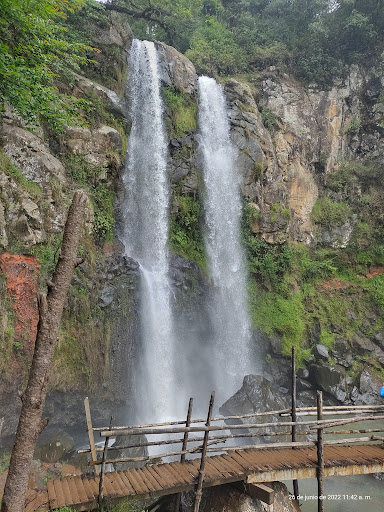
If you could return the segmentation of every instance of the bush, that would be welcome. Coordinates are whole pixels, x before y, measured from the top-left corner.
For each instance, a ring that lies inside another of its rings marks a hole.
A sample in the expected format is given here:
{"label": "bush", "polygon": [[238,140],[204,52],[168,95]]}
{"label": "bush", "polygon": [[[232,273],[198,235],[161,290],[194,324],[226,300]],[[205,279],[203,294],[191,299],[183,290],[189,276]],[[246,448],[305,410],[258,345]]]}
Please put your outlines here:
{"label": "bush", "polygon": [[174,87],[162,87],[162,94],[164,102],[170,114],[167,128],[170,136],[170,138],[178,138],[183,136],[190,131],[195,131],[197,127],[197,105],[188,94],[180,92]]}
{"label": "bush", "polygon": [[314,206],[311,215],[311,220],[315,223],[329,228],[342,225],[352,216],[352,211],[349,205],[345,202],[336,202],[326,197],[322,197],[317,200]]}

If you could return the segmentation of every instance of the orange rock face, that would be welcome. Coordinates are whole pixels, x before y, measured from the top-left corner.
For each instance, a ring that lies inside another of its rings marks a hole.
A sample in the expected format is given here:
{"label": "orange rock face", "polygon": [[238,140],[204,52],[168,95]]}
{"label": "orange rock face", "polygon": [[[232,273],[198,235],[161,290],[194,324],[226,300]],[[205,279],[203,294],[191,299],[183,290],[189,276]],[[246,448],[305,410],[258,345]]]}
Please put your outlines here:
{"label": "orange rock face", "polygon": [[18,255],[5,253],[0,256],[0,269],[7,277],[7,291],[8,295],[13,301],[13,305],[16,317],[15,326],[15,342],[22,343],[25,349],[30,353],[33,349],[36,336],[39,317],[37,301],[37,276],[39,265],[37,259],[31,256]]}

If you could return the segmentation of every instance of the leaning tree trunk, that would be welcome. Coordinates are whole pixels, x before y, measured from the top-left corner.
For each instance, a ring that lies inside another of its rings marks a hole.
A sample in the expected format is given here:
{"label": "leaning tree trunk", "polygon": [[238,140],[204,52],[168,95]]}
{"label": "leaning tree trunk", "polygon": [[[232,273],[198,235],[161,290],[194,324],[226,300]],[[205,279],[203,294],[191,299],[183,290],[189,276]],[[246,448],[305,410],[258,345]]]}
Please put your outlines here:
{"label": "leaning tree trunk", "polygon": [[46,396],[49,374],[55,346],[57,342],[58,332],[65,301],[75,267],[83,260],[78,260],[77,255],[78,244],[82,231],[85,208],[87,198],[86,193],[80,190],[75,192],[68,214],[63,237],[61,251],[52,282],[48,287],[48,294],[39,296],[39,322],[34,353],[27,386],[22,396],[22,406],[10,462],[9,471],[6,482],[1,507],[1,512],[23,512],[30,467],[38,436],[49,421],[41,419]]}

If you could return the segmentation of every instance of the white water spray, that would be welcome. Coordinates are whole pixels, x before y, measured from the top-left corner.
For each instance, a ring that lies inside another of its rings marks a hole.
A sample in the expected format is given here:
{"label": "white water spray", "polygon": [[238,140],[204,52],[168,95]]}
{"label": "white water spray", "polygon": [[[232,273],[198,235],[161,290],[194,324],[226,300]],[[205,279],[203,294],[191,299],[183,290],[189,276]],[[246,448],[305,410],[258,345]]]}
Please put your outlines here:
{"label": "white water spray", "polygon": [[199,111],[200,145],[203,161],[205,192],[205,215],[207,230],[205,241],[209,264],[210,274],[214,285],[211,300],[211,316],[213,327],[213,335],[211,355],[212,363],[212,370],[217,390],[223,398],[227,398],[241,386],[244,375],[255,371],[250,349],[251,331],[247,304],[245,255],[241,245],[240,226],[241,213],[240,176],[236,168],[236,153],[230,139],[228,114],[222,87],[211,78],[199,77]]}
{"label": "white water spray", "polygon": [[141,273],[141,333],[140,364],[136,368],[136,419],[154,421],[173,416],[172,405],[176,404],[175,395],[177,390],[174,380],[174,339],[168,276],[168,208],[169,198],[166,172],[167,160],[167,147],[163,117],[163,107],[160,90],[157,52],[153,42],[133,40],[130,56],[130,76],[128,84],[128,91],[131,101],[132,128],[129,140],[127,164],[124,176],[125,197],[124,204],[124,240],[126,254],[139,262]]}

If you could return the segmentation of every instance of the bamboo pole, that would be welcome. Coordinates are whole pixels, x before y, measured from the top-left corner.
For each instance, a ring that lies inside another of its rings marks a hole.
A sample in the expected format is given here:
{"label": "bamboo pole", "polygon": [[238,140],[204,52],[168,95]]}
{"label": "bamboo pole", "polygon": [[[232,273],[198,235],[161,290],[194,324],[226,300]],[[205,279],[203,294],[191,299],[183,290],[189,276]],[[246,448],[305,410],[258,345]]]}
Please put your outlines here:
{"label": "bamboo pole", "polygon": [[[345,410],[341,411],[323,411],[323,416],[328,416],[347,415],[352,413],[357,414],[362,414],[380,412],[373,409],[364,410],[362,409],[357,409],[359,410],[349,411]],[[297,417],[313,416],[317,416],[317,412],[313,411],[310,412],[299,412],[297,413]],[[292,415],[290,414],[282,414],[284,415],[280,415],[280,417],[288,417]]]}
{"label": "bamboo pole", "polygon": [[[365,417],[348,418],[350,419],[341,420],[337,420],[333,422],[332,422],[328,420],[324,420],[321,422],[314,422],[314,425],[309,427],[311,429],[324,428],[328,428],[336,426],[339,426],[351,423],[359,422],[361,421],[380,420],[384,419],[384,416],[363,416]],[[308,422],[302,422],[301,424],[305,425],[306,423],[311,424]]]}
{"label": "bamboo pole", "polygon": [[[323,427],[318,429],[317,449],[318,465],[317,470],[318,492],[318,512],[324,512],[324,502],[322,498],[324,495],[324,442]],[[317,417],[320,422],[323,418],[323,401],[322,392],[318,390],[317,393]]]}
{"label": "bamboo pole", "polygon": [[[96,461],[97,459],[96,447],[95,446],[91,415],[89,402],[89,398],[87,396],[84,400],[84,404],[87,424],[87,428],[90,445],[90,449],[92,460],[92,461]],[[96,476],[99,472],[99,467],[95,465],[95,470]]]}
{"label": "bamboo pole", "polygon": [[[189,400],[189,402],[187,416],[185,424],[186,427],[189,427],[191,422],[192,411],[193,405],[193,400],[192,396]],[[175,509],[174,507],[175,512],[179,512],[181,500],[181,493],[177,493],[175,503]],[[188,432],[185,432],[184,435],[182,447],[182,451],[185,451],[187,449],[188,439]],[[180,461],[181,463],[185,462],[185,453],[181,455]]]}
{"label": "bamboo pole", "polygon": [[[297,416],[296,412],[297,402],[297,396],[296,373],[296,357],[295,348],[296,347],[292,346],[292,405],[291,418],[295,425],[292,425],[291,435],[292,443],[296,442],[296,428]],[[298,501],[299,491],[298,480],[294,479],[293,482],[293,492],[296,500]]]}
{"label": "bamboo pole", "polygon": [[[99,482],[98,508],[100,512],[102,511],[103,488],[104,480],[105,468],[107,453],[109,440],[108,436],[105,440],[104,449],[101,464],[101,472]],[[111,430],[112,428],[112,424],[113,418],[111,415],[109,429]]]}
{"label": "bamboo pole", "polygon": [[269,422],[258,424],[248,424],[220,426],[185,427],[161,429],[146,429],[116,430],[99,432],[101,437],[113,437],[117,435],[121,436],[132,435],[138,435],[143,434],[147,435],[152,434],[170,434],[175,433],[216,431],[250,429],[270,427],[277,427],[297,425],[301,426],[310,425],[310,428],[324,428],[361,421],[384,419],[384,415],[379,416],[365,416],[353,418],[348,418],[332,422],[330,420],[312,421],[310,420],[297,423],[298,422]]}
{"label": "bamboo pole", "polygon": [[[224,421],[234,419],[241,419],[254,417],[273,416],[278,415],[284,417],[291,416],[291,409],[285,409],[281,410],[277,410],[265,412],[254,413],[250,413],[242,415],[224,416],[216,417],[211,419],[211,423],[219,421]],[[114,430],[128,430],[136,428],[143,428],[167,426],[180,425],[184,425],[186,420],[181,420],[179,421],[167,422],[128,426],[118,426],[114,427]],[[346,409],[352,411],[357,410],[364,410],[384,411],[384,406],[380,405],[374,406],[364,406],[324,406],[323,409],[325,415],[325,411],[338,410]],[[296,408],[297,414],[304,415],[305,410],[309,412],[314,411],[316,416],[316,407],[303,407],[301,408]],[[92,429],[95,432],[107,431],[109,427],[96,427]],[[196,419],[191,420],[191,424],[200,423],[204,423],[206,419]]]}
{"label": "bamboo pole", "polygon": [[[194,512],[199,512],[199,510],[202,494],[202,487],[205,474],[205,470],[206,456],[208,443],[209,433],[209,429],[205,432],[202,450],[201,460],[198,477],[198,481],[195,495]],[[214,390],[211,394],[207,416],[206,427],[210,426],[215,396]]]}

